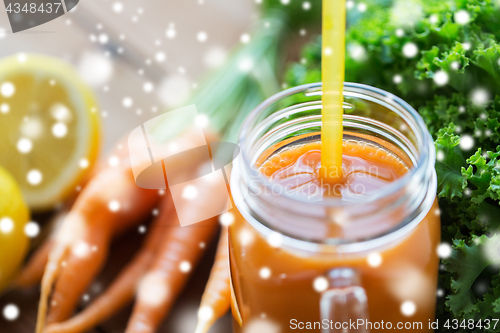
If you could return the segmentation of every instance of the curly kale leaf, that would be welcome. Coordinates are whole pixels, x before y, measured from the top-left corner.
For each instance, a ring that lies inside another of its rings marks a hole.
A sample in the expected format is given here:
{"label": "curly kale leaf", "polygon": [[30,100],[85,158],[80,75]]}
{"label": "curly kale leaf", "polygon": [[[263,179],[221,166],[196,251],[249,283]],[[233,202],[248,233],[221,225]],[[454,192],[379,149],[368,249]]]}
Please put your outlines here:
{"label": "curly kale leaf", "polygon": [[456,196],[461,198],[464,187],[468,184],[462,175],[461,170],[466,164],[459,147],[460,139],[459,137],[453,134],[454,126],[451,126],[443,129],[438,132],[438,137],[435,142],[437,157],[436,168],[438,180],[438,196],[452,199]]}

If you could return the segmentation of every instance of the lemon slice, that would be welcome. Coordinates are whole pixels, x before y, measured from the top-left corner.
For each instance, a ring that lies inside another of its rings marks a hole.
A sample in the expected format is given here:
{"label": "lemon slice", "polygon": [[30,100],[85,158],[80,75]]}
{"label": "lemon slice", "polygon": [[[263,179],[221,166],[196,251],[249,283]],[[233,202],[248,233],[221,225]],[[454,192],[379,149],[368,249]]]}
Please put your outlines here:
{"label": "lemon slice", "polygon": [[0,165],[4,167],[13,175],[20,187],[27,203],[34,211],[42,211],[50,209],[76,191],[77,186],[81,183],[97,157],[100,139],[100,128],[96,101],[91,90],[84,84],[70,65],[58,59],[32,54],[19,54],[0,60]]}
{"label": "lemon slice", "polygon": [[11,175],[4,169],[0,167],[0,199],[0,230],[0,293],[12,279],[23,261],[28,249],[28,238],[25,233],[24,229],[29,217],[29,211],[27,206],[23,199],[20,189]]}

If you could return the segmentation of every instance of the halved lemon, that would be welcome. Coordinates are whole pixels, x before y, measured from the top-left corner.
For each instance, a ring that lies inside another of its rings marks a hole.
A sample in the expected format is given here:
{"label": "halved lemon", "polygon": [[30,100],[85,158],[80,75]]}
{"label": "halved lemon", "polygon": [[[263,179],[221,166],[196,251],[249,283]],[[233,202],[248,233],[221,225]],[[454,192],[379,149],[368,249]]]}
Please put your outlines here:
{"label": "halved lemon", "polygon": [[65,62],[54,58],[32,54],[17,54],[0,61],[0,165],[4,167],[13,175],[20,187],[27,203],[36,212],[50,209],[76,191],[77,186],[81,184],[98,155],[100,143],[100,126],[96,100],[90,88],[85,85],[71,66]]}

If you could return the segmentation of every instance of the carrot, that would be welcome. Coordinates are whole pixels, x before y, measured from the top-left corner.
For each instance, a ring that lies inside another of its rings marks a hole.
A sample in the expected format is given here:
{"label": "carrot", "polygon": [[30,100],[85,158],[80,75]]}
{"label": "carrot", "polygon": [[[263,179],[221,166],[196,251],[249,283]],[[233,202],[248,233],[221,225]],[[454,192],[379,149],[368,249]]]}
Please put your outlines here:
{"label": "carrot", "polygon": [[[14,284],[13,288],[23,288],[23,289],[32,287],[41,281],[50,251],[54,243],[54,236],[57,232],[57,230],[53,230],[51,236],[42,243],[35,251],[17,278]],[[119,144],[110,155],[119,158],[120,163],[128,164],[128,157],[126,154],[126,149],[124,149],[123,144]],[[99,161],[93,169],[91,176],[94,176],[108,167],[108,161]],[[68,212],[69,207],[58,214],[53,218],[57,225],[59,221],[64,219]],[[72,196],[69,201],[76,200]],[[70,202],[66,202],[66,205],[70,206]],[[86,182],[80,186],[85,187]]]}
{"label": "carrot", "polygon": [[228,231],[227,227],[224,227],[221,234],[213,267],[202,298],[198,315],[198,324],[194,333],[206,333],[215,322],[221,317],[227,313],[231,305],[230,275],[229,262]]}
{"label": "carrot", "polygon": [[178,227],[170,231],[151,269],[142,280],[138,291],[136,303],[126,329],[125,333],[153,333],[161,323],[185,285],[189,275],[186,271],[197,264],[204,251],[198,247],[200,243],[209,241],[217,227],[214,218],[195,226],[185,227]]}
{"label": "carrot", "polygon": [[[218,227],[217,218],[212,218],[191,226],[172,228],[164,241],[150,270],[140,284],[135,305],[125,333],[154,333],[173,305],[175,300],[186,284],[191,268],[195,266],[205,252],[198,244],[209,242]],[[199,211],[205,209],[207,203],[202,200],[194,200],[183,205],[176,205],[176,210],[179,216],[185,216],[185,214],[195,214]],[[207,198],[207,196],[221,195],[211,183],[199,188],[199,198]]]}
{"label": "carrot", "polygon": [[[82,293],[86,290],[106,259],[108,250],[113,235],[119,229],[126,228],[134,223],[152,209],[158,198],[157,192],[141,189],[135,183],[130,168],[125,166],[106,169],[98,173],[89,183],[80,194],[57,235],[53,248],[50,253],[49,258],[42,281],[42,287],[36,332],[41,333],[45,326],[45,320],[49,323],[57,322],[67,319],[72,313]],[[48,318],[45,317],[48,310],[49,297],[51,298]],[[55,288],[51,297],[52,288]]]}
{"label": "carrot", "polygon": [[74,317],[64,322],[48,325],[43,333],[80,333],[91,329],[120,310],[123,306],[132,301],[138,283],[150,266],[153,260],[160,243],[172,225],[172,217],[175,213],[173,203],[170,195],[166,195],[162,202],[160,210],[160,215],[156,217],[145,241],[143,246],[128,265],[123,269],[119,275],[113,282],[110,287],[82,312]]}

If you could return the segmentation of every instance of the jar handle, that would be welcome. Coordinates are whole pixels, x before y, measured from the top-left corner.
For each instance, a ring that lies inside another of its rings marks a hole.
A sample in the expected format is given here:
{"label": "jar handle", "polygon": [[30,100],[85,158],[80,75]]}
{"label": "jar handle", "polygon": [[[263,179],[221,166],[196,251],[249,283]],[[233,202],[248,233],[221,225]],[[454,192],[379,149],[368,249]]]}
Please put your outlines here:
{"label": "jar handle", "polygon": [[337,268],[328,272],[327,279],[330,287],[321,294],[320,307],[320,312],[322,323],[328,321],[328,325],[323,325],[322,333],[370,333],[366,327],[366,323],[368,319],[367,298],[365,289],[361,286],[360,281],[359,274],[351,268]]}

